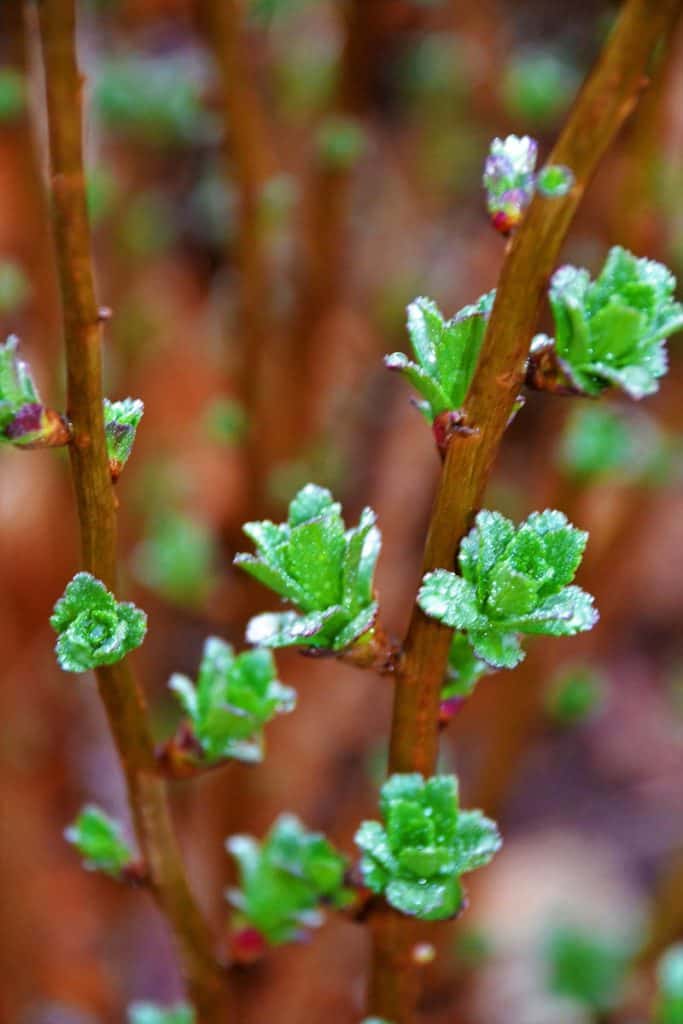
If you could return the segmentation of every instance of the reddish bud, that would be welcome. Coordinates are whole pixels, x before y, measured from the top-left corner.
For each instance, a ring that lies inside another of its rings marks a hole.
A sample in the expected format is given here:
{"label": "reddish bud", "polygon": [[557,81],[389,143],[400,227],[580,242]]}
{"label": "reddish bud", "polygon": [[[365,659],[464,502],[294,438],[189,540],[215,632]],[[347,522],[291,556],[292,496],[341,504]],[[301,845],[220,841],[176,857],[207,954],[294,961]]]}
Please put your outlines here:
{"label": "reddish bud", "polygon": [[5,433],[8,440],[14,445],[26,448],[37,448],[63,446],[69,443],[71,439],[71,431],[65,419],[54,410],[45,407],[38,403],[28,403],[20,408],[6,428]]}
{"label": "reddish bud", "polygon": [[267,943],[263,935],[253,926],[244,926],[231,935],[231,951],[233,959],[240,964],[247,964],[256,962],[264,956],[267,949]]}

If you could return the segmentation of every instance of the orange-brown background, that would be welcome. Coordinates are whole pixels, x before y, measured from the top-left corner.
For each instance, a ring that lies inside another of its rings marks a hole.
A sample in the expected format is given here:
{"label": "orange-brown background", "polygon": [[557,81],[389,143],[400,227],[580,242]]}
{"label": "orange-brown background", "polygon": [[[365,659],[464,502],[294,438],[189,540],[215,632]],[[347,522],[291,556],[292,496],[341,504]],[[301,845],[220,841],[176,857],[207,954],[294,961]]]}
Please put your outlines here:
{"label": "orange-brown background", "polygon": [[[288,4],[271,21],[242,24],[236,50],[213,18],[211,0],[95,0],[80,5],[89,163],[113,177],[117,195],[94,231],[99,298],[114,311],[106,332],[107,394],[140,396],[147,407],[134,455],[118,486],[126,594],[149,611],[150,633],[136,659],[161,738],[175,721],[165,685],[172,670],[194,673],[204,637],[211,631],[240,644],[248,614],[276,605],[231,568],[242,520],[283,511],[283,497],[309,478],[333,486],[351,520],[366,502],[378,511],[384,539],[378,578],[383,620],[400,636],[415,593],[424,533],[439,465],[428,431],[408,402],[409,388],[382,368],[381,354],[405,346],[403,308],[415,295],[428,293],[450,314],[495,284],[505,245],[486,222],[479,176],[490,137],[511,131],[536,133],[544,156],[562,121],[561,110],[540,128],[509,107],[502,85],[510,59],[526,47],[564,54],[581,77],[597,51],[611,7],[604,4],[358,0]],[[555,503],[593,533],[580,583],[594,592],[603,617],[595,632],[578,640],[537,642],[519,670],[487,678],[443,739],[443,761],[460,774],[464,801],[499,817],[507,841],[503,853],[470,886],[471,908],[458,925],[437,929],[441,956],[428,970],[425,1022],[585,1021],[546,999],[538,982],[537,937],[567,904],[590,927],[625,928],[654,916],[667,942],[683,931],[683,879],[665,899],[671,927],[653,897],[675,866],[683,831],[680,615],[683,503],[674,478],[653,489],[614,480],[581,490],[561,475],[555,454],[570,403],[533,394],[508,435],[488,500],[515,516]],[[79,563],[68,462],[60,453],[0,452],[0,1019],[11,1024],[121,1022],[132,998],[171,1000],[182,992],[164,924],[145,897],[83,871],[61,833],[83,802],[93,799],[126,820],[122,783],[92,681],[59,673],[53,657],[49,610]],[[231,766],[197,782],[175,784],[173,802],[194,888],[219,935],[228,914],[221,892],[232,875],[222,839],[236,830],[261,834],[281,809],[293,810],[351,854],[354,829],[372,810],[392,700],[389,682],[327,660],[313,661],[289,652],[278,656],[281,678],[299,690],[299,709],[268,727],[268,758],[260,767]],[[605,162],[581,208],[563,256],[597,269],[609,244],[623,244],[683,271],[683,222],[677,202],[683,183],[683,37]],[[0,325],[19,334],[45,394],[58,407],[63,391],[59,313],[43,177],[42,92],[30,17],[24,46],[18,0],[0,2],[2,64],[27,69],[32,84],[27,115],[0,123],[0,258],[17,260],[30,279],[32,298]],[[357,924],[334,919],[308,945],[285,948],[237,977],[245,1022],[350,1023],[361,1018],[367,937]],[[89,99],[106,60],[125,51],[176,62],[181,75],[190,67],[216,129],[207,138],[168,145],[108,128]],[[161,486],[153,472],[163,464],[174,506],[212,529],[217,553],[209,594],[191,609],[168,601],[135,579],[133,555]],[[572,732],[553,731],[543,713],[542,692],[559,665],[578,657],[596,661],[610,682],[607,704],[597,719]],[[316,133],[329,113],[353,115],[365,129],[366,148],[351,170],[329,170],[316,155]],[[202,414],[221,395],[241,400],[255,424],[251,442],[228,445],[208,436]],[[680,339],[672,340],[672,370],[646,408],[672,436],[682,429]],[[271,226],[254,225],[254,196],[279,174],[293,198],[286,214]],[[122,242],[120,224],[151,193],[160,211],[146,246]],[[478,972],[464,969],[457,937],[476,927],[495,949]],[[197,226],[197,189],[218,180],[227,203]],[[313,100],[300,83],[315,62],[333,84]],[[628,998],[643,1007],[647,990],[635,985]],[[412,86],[426,60],[432,79]]]}

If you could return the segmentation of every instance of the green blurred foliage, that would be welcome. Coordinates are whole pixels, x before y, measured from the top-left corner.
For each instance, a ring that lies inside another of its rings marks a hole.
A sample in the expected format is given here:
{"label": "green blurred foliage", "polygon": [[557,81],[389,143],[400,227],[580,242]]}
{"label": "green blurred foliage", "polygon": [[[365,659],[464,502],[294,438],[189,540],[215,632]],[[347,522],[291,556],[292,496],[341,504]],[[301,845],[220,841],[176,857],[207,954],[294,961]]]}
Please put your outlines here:
{"label": "green blurred foliage", "polygon": [[211,529],[199,520],[181,512],[167,511],[152,516],[143,541],[134,552],[133,561],[134,570],[139,579],[170,602],[185,607],[196,609],[204,604],[215,584],[215,566],[217,562],[217,543]]}
{"label": "green blurred foliage", "polygon": [[202,88],[188,62],[170,54],[161,59],[127,54],[111,58],[102,64],[94,84],[93,101],[98,114],[107,128],[128,137],[154,146],[169,147],[183,147],[189,144],[215,141],[219,136],[218,121],[204,108],[202,100]]}
{"label": "green blurred foliage", "polygon": [[594,717],[603,709],[607,690],[606,680],[596,669],[588,665],[576,665],[562,668],[549,685],[545,697],[545,705],[548,716],[556,723],[563,726],[574,726]]}
{"label": "green blurred foliage", "polygon": [[85,865],[89,870],[95,870],[117,877],[121,874],[122,869],[132,862],[133,856],[132,851],[124,839],[120,823],[108,815],[96,805],[90,804],[82,809],[73,824],[65,830],[65,837],[77,850],[84,859]]}
{"label": "green blurred foliage", "polygon": [[602,938],[591,932],[566,925],[557,927],[550,935],[545,947],[548,987],[553,994],[571,999],[581,1005],[596,1011],[607,1010],[615,1004],[626,975],[631,949],[620,943]]}
{"label": "green blurred foliage", "polygon": [[248,422],[246,410],[242,403],[235,398],[227,397],[215,398],[208,404],[202,420],[202,427],[210,440],[230,447],[238,445],[244,440],[248,429]]}
{"label": "green blurred foliage", "polygon": [[17,313],[26,305],[31,295],[31,287],[28,277],[20,264],[12,260],[1,260],[0,265],[0,315],[9,315]]}
{"label": "green blurred foliage", "polygon": [[21,72],[12,68],[0,68],[0,123],[16,120],[24,111],[26,106],[26,88],[24,76]]}
{"label": "green blurred foliage", "polygon": [[121,195],[121,187],[115,173],[107,167],[101,165],[90,168],[87,173],[86,196],[88,211],[92,227],[96,228],[106,221],[114,209]]}
{"label": "green blurred foliage", "polygon": [[509,114],[522,120],[525,127],[542,129],[551,126],[568,109],[580,81],[579,71],[564,57],[544,49],[540,50],[524,50],[513,54],[504,69],[501,81],[502,97]]}
{"label": "green blurred foliage", "polygon": [[655,421],[640,411],[604,403],[577,403],[571,412],[558,449],[558,459],[564,471],[586,484],[608,479],[617,479],[644,484],[665,483],[675,469],[677,450],[680,459],[680,442],[664,434]]}
{"label": "green blurred foliage", "polygon": [[367,137],[364,129],[360,122],[352,118],[335,115],[327,117],[320,125],[317,132],[316,141],[317,151],[319,160],[328,168],[334,170],[348,170],[356,164],[363,154],[367,146]]}

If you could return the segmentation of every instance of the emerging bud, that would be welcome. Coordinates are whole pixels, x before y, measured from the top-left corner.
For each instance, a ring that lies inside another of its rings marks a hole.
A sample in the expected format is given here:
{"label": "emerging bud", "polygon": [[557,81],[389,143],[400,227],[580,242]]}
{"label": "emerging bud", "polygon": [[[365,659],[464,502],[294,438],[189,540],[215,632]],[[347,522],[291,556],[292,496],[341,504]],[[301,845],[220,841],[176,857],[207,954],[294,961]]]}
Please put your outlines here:
{"label": "emerging bud", "polygon": [[67,422],[59,413],[33,401],[21,407],[7,425],[4,432],[6,439],[16,446],[30,449],[68,445],[71,439],[71,431]]}
{"label": "emerging bud", "polygon": [[267,941],[257,928],[249,926],[244,926],[235,931],[231,937],[231,949],[232,957],[238,964],[250,964],[258,961],[265,955],[267,948]]}
{"label": "emerging bud", "polygon": [[535,186],[534,174],[537,157],[537,142],[528,136],[519,137],[514,135],[509,135],[503,140],[497,137],[492,141],[483,176],[483,184],[487,194],[487,208],[495,228],[505,235],[518,225],[534,194]]}
{"label": "emerging bud", "polygon": [[122,400],[114,402],[104,398],[104,414],[105,432],[111,477],[113,482],[117,480],[131,454],[136,435],[137,429],[144,413],[144,403],[138,399],[127,398]]}

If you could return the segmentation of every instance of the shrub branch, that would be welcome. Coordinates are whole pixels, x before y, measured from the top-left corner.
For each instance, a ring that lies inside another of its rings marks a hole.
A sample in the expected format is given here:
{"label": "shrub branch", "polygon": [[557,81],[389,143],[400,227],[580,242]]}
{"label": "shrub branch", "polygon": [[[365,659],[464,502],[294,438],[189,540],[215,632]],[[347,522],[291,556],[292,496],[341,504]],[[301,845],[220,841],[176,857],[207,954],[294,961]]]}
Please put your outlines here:
{"label": "shrub branch", "polygon": [[[452,569],[460,543],[472,525],[522,382],[527,355],[547,283],[573,216],[598,163],[636,103],[657,48],[670,38],[682,7],[681,0],[628,0],[596,65],[582,89],[548,163],[570,166],[576,182],[566,197],[549,199],[537,194],[509,245],[478,366],[463,410],[468,432],[455,432],[450,440],[431,516],[423,560],[424,573],[439,568]],[[437,763],[440,690],[446,670],[451,631],[425,615],[415,605],[404,647],[404,657],[397,673],[389,762],[389,773],[416,771],[431,776]],[[410,1024],[414,1018],[414,1001],[406,999],[406,945],[412,941],[413,924],[408,920],[392,929],[375,928],[374,976],[370,986],[370,1011],[397,1024]]]}
{"label": "shrub branch", "polygon": [[[44,0],[39,5],[39,28],[45,71],[55,246],[62,302],[67,364],[68,413],[74,428],[70,452],[82,542],[83,566],[115,592],[117,528],[114,497],[111,487],[103,420],[101,341],[101,316],[95,296],[82,155],[81,100],[82,81],[76,61],[74,0]],[[154,749],[143,695],[126,660],[96,670],[98,687],[125,775],[138,840],[146,862],[150,889],[174,933],[191,997],[197,1009],[199,1020],[208,1024],[228,1021],[230,1012],[224,973],[214,957],[212,938],[191,893],[173,829],[164,781],[157,776]]]}

